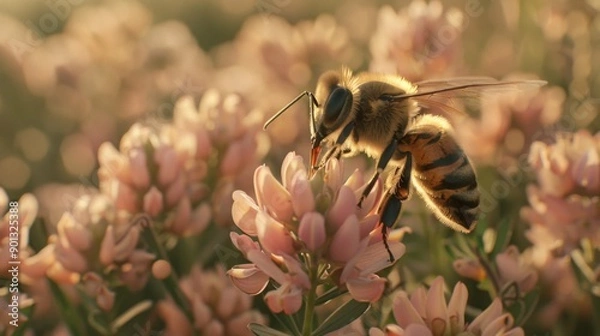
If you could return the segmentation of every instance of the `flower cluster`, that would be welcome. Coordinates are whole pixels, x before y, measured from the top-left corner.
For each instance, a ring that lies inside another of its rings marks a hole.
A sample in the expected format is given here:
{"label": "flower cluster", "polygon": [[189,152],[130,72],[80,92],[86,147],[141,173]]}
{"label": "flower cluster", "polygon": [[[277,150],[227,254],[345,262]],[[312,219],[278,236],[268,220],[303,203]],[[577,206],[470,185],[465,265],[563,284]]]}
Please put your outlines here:
{"label": "flower cluster", "polygon": [[173,302],[166,300],[158,303],[158,314],[166,324],[165,335],[189,335],[196,331],[203,335],[253,335],[247,327],[248,323],[266,323],[266,318],[256,310],[252,309],[252,298],[236,289],[228,280],[223,268],[219,267],[214,271],[202,270],[195,265],[188,276],[180,280],[179,284],[187,298],[191,302],[194,321],[192,325]]}
{"label": "flower cluster", "polygon": [[212,218],[225,226],[231,222],[228,210],[231,204],[229,196],[235,186],[243,187],[244,177],[249,175],[248,166],[256,162],[265,152],[266,146],[258,134],[258,119],[253,117],[238,96],[230,95],[222,98],[216,91],[208,91],[202,98],[199,109],[195,108],[193,99],[188,96],[181,98],[176,105],[172,124],[163,124],[155,127],[136,124],[122,137],[119,151],[110,143],[103,144],[99,150],[100,171],[100,189],[114,201],[116,209],[132,215],[143,212],[154,218],[164,220],[164,230],[179,236],[197,234],[203,230]]}
{"label": "flower cluster", "polygon": [[460,44],[463,20],[463,14],[457,9],[451,8],[444,11],[442,3],[438,1],[434,1],[427,3],[423,1],[413,1],[407,8],[397,13],[389,5],[380,9],[377,21],[377,28],[370,41],[370,49],[372,58],[369,70],[386,73],[395,73],[404,77],[411,81],[415,81],[452,75],[460,55]]}
{"label": "flower cluster", "polygon": [[[303,295],[325,281],[346,289],[356,301],[375,302],[381,298],[386,280],[373,273],[389,265],[388,256],[381,239],[381,232],[377,226],[379,218],[375,212],[383,189],[379,183],[364,201],[361,208],[356,207],[358,200],[366,185],[363,174],[357,170],[344,183],[340,162],[332,158],[325,166],[322,179],[309,180],[302,158],[290,152],[282,163],[281,176],[282,182],[277,181],[268,167],[262,166],[255,170],[254,181],[256,201],[243,192],[237,190],[233,195],[234,201],[232,212],[235,223],[245,234],[230,233],[233,243],[251,263],[234,266],[228,273],[235,285],[246,293],[257,294],[265,290],[270,278],[275,282],[276,288],[265,295],[266,303],[273,312],[295,313],[301,308]],[[389,246],[396,259],[404,253],[404,246],[391,233]]]}
{"label": "flower cluster", "polygon": [[525,235],[532,242],[532,263],[539,268],[543,280],[550,289],[552,300],[547,306],[540,310],[541,321],[549,321],[554,319],[565,309],[588,307],[589,303],[578,286],[570,261],[569,253],[588,241],[594,249],[600,247],[600,161],[600,134],[592,135],[586,131],[558,135],[554,144],[537,142],[532,145],[529,157],[529,161],[537,178],[537,184],[528,185],[527,192],[529,206],[523,208],[520,215],[531,225]]}
{"label": "flower cluster", "polygon": [[495,298],[489,307],[482,312],[471,322],[467,323],[464,316],[467,306],[468,292],[466,286],[460,282],[455,286],[450,299],[447,304],[444,295],[444,281],[443,277],[437,277],[432,283],[428,291],[421,286],[409,296],[403,290],[397,293],[393,302],[393,314],[397,324],[386,325],[384,329],[372,328],[368,331],[370,336],[382,336],[386,335],[403,336],[465,335],[479,336],[483,335],[524,336],[524,332],[520,327],[513,328],[513,317],[508,313],[503,313],[501,299]]}

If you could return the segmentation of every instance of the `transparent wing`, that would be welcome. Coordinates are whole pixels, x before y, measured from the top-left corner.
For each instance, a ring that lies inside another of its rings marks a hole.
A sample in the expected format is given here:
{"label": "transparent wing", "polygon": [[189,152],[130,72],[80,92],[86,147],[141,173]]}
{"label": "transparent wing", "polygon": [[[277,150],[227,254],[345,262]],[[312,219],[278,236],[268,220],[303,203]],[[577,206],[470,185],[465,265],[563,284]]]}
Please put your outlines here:
{"label": "transparent wing", "polygon": [[500,81],[490,77],[457,77],[448,79],[436,80],[428,80],[416,83],[417,88],[417,92],[407,94],[392,96],[391,100],[411,98],[417,101],[419,105],[425,108],[437,110],[441,112],[461,115],[465,115],[463,103],[474,105],[483,97],[503,93],[534,90],[548,83],[542,80],[528,80]]}

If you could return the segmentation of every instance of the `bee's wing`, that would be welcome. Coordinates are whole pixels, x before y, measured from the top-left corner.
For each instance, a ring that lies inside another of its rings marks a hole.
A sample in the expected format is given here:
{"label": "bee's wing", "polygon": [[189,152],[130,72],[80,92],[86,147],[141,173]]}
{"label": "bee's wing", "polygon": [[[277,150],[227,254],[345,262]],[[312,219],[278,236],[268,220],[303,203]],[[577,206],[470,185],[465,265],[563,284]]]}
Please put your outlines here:
{"label": "bee's wing", "polygon": [[541,80],[527,80],[499,81],[490,77],[457,77],[448,79],[436,80],[429,80],[416,83],[417,88],[417,92],[394,96],[393,99],[400,99],[411,98],[417,101],[419,105],[428,108],[436,108],[446,112],[464,115],[463,108],[457,101],[466,102],[473,102],[489,94],[495,94],[536,89],[548,83]]}

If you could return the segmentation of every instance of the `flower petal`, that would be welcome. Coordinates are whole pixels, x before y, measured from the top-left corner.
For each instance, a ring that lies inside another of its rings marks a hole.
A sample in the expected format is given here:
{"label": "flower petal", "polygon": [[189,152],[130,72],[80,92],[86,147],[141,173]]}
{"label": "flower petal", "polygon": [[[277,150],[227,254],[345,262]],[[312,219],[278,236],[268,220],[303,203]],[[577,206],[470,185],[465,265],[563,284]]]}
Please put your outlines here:
{"label": "flower petal", "polygon": [[231,210],[234,223],[245,233],[252,236],[256,236],[257,232],[256,225],[256,216],[259,209],[253,199],[244,192],[239,190],[233,191],[232,197],[234,201]]}
{"label": "flower petal", "polygon": [[419,324],[426,325],[421,315],[415,308],[404,291],[400,291],[395,297],[393,301],[393,311],[394,317],[399,326],[405,328],[412,324]]}
{"label": "flower petal", "polygon": [[500,299],[496,297],[493,301],[487,309],[486,309],[480,314],[471,322],[467,328],[467,331],[473,332],[477,334],[481,334],[486,327],[488,325],[494,320],[502,315],[502,304]]}
{"label": "flower petal", "polygon": [[349,279],[346,283],[348,290],[353,299],[360,302],[374,302],[378,301],[381,297],[385,288],[386,280],[374,274],[371,274],[364,277],[353,278]]}
{"label": "flower petal", "polygon": [[337,197],[335,201],[329,210],[326,216],[327,217],[328,229],[334,232],[338,230],[346,220],[349,216],[354,215],[355,210],[356,206],[356,199],[353,192],[350,188],[346,186],[342,186],[339,190]]}
{"label": "flower petal", "polygon": [[284,253],[289,254],[295,254],[294,241],[289,230],[270,216],[262,211],[259,211],[256,218],[257,228],[257,233],[258,239],[262,247],[267,251],[279,255]]}
{"label": "flower petal", "polygon": [[306,213],[309,212],[314,211],[315,207],[315,201],[314,197],[309,180],[308,180],[306,171],[302,170],[297,172],[294,176],[290,185],[289,188],[291,196],[292,205],[295,215],[300,218]]}
{"label": "flower petal", "polygon": [[302,218],[299,225],[298,231],[298,235],[300,239],[305,243],[307,248],[311,251],[314,252],[321,248],[326,241],[325,220],[321,214],[316,212],[311,212],[305,214]]}
{"label": "flower petal", "polygon": [[268,167],[263,165],[257,168],[255,172],[254,179],[255,192],[257,200],[259,206],[264,206],[274,218],[283,222],[287,222],[291,220],[294,214],[290,194],[275,178]]}
{"label": "flower petal", "polygon": [[282,163],[281,173],[281,177],[283,185],[286,189],[291,190],[292,180],[298,172],[303,172],[306,174],[307,170],[304,164],[303,159],[300,155],[296,155],[295,152],[289,152],[284,159]]}
{"label": "flower petal", "polygon": [[256,295],[262,292],[268,284],[269,278],[268,276],[253,264],[241,264],[235,266],[227,272],[227,274],[235,286],[246,294],[252,295]]}
{"label": "flower petal", "polygon": [[337,231],[334,235],[329,248],[329,256],[333,262],[346,262],[353,258],[358,251],[360,243],[360,230],[358,220],[355,215],[351,215]]}
{"label": "flower petal", "polygon": [[460,331],[464,330],[464,325],[465,321],[464,317],[468,296],[468,291],[466,287],[462,282],[458,282],[455,286],[448,304],[448,315],[452,334],[456,334]]}
{"label": "flower petal", "polygon": [[444,295],[444,285],[445,285],[443,277],[439,276],[433,280],[427,296],[427,315],[426,317],[431,326],[432,332],[436,335],[443,335],[448,327],[448,318],[446,301]]}

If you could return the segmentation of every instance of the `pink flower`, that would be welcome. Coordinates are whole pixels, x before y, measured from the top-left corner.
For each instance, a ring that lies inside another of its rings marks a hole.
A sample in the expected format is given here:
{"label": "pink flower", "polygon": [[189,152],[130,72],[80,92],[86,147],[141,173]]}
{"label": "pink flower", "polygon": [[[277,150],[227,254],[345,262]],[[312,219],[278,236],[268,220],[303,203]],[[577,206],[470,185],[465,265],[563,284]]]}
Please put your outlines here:
{"label": "pink flower", "polygon": [[167,330],[189,330],[184,335],[191,334],[192,330],[207,335],[253,335],[247,327],[248,323],[265,323],[266,319],[262,314],[252,308],[252,297],[238,291],[226,278],[225,272],[220,266],[214,271],[202,270],[198,267],[193,267],[189,275],[180,280],[181,289],[191,305],[193,320],[191,326],[186,318],[179,319],[182,326],[170,325],[170,315],[181,311],[169,301],[162,301],[161,304],[170,306],[171,314],[160,307],[159,314],[167,324]]}
{"label": "pink flower", "polygon": [[387,73],[396,73],[412,81],[417,81],[434,77],[442,77],[452,75],[454,71],[453,64],[457,64],[460,54],[460,44],[463,21],[463,14],[457,8],[451,8],[444,11],[442,3],[437,1],[426,3],[422,1],[412,1],[408,7],[398,13],[391,7],[385,6],[379,10],[376,29],[370,41],[370,48],[372,59],[370,66],[371,71]]}
{"label": "pink flower", "polygon": [[[237,287],[248,293],[255,294],[263,290],[270,278],[277,284],[277,289],[266,294],[265,299],[271,310],[288,314],[296,312],[301,306],[303,296],[313,285],[309,280],[310,268],[302,255],[307,253],[327,271],[322,274],[323,281],[332,281],[331,275],[336,274],[334,284],[346,288],[354,299],[359,301],[374,302],[380,299],[387,281],[374,273],[389,266],[388,255],[381,240],[381,228],[375,227],[379,218],[375,213],[383,190],[379,183],[363,203],[363,207],[359,210],[356,205],[366,182],[361,172],[357,170],[345,183],[335,182],[342,180],[340,166],[337,160],[332,160],[326,165],[322,179],[308,180],[307,171],[300,157],[290,152],[284,160],[281,168],[282,184],[277,180],[265,165],[256,169],[254,178],[256,197],[256,202],[244,192],[234,191],[232,213],[235,222],[246,235],[231,234],[232,242],[252,264],[239,265],[232,268],[228,273]],[[389,242],[392,253],[398,258],[404,253],[404,245],[392,238]]]}
{"label": "pink flower", "polygon": [[533,265],[539,270],[541,280],[549,289],[552,296],[549,304],[540,309],[540,320],[555,320],[565,308],[577,307],[584,310],[591,306],[589,298],[579,286],[568,256],[573,251],[588,243],[595,247],[600,246],[600,200],[598,196],[600,186],[597,182],[600,177],[600,163],[597,158],[600,154],[600,134],[592,135],[587,131],[581,130],[574,133],[564,133],[557,135],[554,142],[549,144],[537,142],[532,145],[529,155],[529,160],[538,183],[527,185],[527,191],[529,205],[521,209],[521,216],[530,226],[525,235],[532,244],[531,257]]}
{"label": "pink flower", "polygon": [[398,292],[393,302],[393,312],[397,325],[387,325],[383,330],[376,328],[371,328],[368,334],[372,336],[385,335],[408,336],[461,335],[465,333],[469,335],[524,335],[522,328],[513,328],[513,317],[508,313],[503,313],[500,299],[496,298],[491,305],[476,317],[471,323],[467,323],[464,316],[466,309],[468,294],[467,287],[458,281],[447,304],[444,294],[444,281],[443,277],[437,277],[432,283],[428,292],[422,286],[410,295],[403,291]]}

